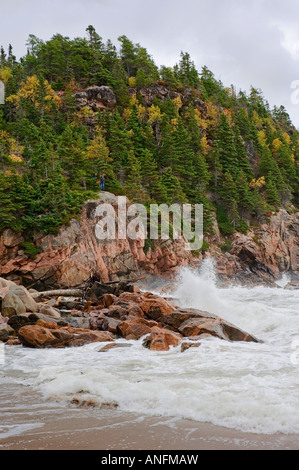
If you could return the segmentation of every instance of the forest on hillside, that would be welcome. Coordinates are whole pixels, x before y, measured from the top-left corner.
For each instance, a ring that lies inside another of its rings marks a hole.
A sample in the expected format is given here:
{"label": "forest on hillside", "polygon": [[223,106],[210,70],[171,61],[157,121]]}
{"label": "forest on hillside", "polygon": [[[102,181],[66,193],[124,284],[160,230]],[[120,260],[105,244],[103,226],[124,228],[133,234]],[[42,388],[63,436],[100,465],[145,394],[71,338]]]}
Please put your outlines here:
{"label": "forest on hillside", "polygon": [[[89,26],[84,37],[70,38],[57,34],[46,42],[31,34],[26,44],[28,53],[18,61],[15,56],[11,44],[6,52],[1,46],[0,63],[0,78],[6,85],[6,103],[0,107],[0,230],[7,228],[23,232],[30,242],[33,231],[53,234],[79,212],[85,200],[96,197],[99,191],[98,179],[102,173],[106,176],[106,190],[146,205],[153,203],[179,203],[204,204],[204,232],[211,233],[215,215],[222,234],[227,237],[236,231],[247,232],[251,226],[265,220],[269,213],[283,207],[290,212],[298,208],[299,158],[299,134],[283,105],[271,108],[260,90],[252,87],[248,92],[236,90],[233,85],[225,86],[205,65],[198,71],[188,52],[181,52],[177,63],[173,67],[157,66],[145,47],[134,43],[125,36],[119,36],[117,47],[109,40],[105,43],[93,27]],[[115,95],[116,103],[113,108],[93,110],[86,106],[77,108],[75,94],[95,85],[109,87]],[[158,88],[168,91],[162,100],[154,91]],[[150,94],[152,98],[150,105],[144,97]]]}

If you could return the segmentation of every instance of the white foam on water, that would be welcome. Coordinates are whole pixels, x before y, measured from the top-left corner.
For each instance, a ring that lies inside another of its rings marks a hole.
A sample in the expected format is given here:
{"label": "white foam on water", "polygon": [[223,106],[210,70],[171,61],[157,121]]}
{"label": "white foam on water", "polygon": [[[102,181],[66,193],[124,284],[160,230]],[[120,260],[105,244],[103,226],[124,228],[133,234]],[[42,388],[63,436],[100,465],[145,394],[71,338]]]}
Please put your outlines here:
{"label": "white foam on water", "polygon": [[104,353],[99,351],[106,343],[96,343],[77,348],[42,350],[34,350],[20,347],[6,347],[5,366],[0,368],[0,380],[9,380],[25,384],[36,389],[46,397],[70,401],[74,398],[82,401],[91,400],[97,403],[117,403],[120,410],[154,416],[185,418],[241,430],[246,432],[270,434],[277,433],[299,433],[299,366],[291,362],[292,344],[299,336],[298,291],[263,287],[247,288],[243,287],[217,288],[212,262],[207,261],[199,273],[183,268],[177,289],[172,294],[179,299],[180,306],[197,308],[215,313],[263,341],[259,343],[228,342],[213,338],[202,340],[199,348],[192,348],[182,353],[179,347],[163,352],[149,351],[142,346],[142,340],[130,341],[131,347],[114,349]]}

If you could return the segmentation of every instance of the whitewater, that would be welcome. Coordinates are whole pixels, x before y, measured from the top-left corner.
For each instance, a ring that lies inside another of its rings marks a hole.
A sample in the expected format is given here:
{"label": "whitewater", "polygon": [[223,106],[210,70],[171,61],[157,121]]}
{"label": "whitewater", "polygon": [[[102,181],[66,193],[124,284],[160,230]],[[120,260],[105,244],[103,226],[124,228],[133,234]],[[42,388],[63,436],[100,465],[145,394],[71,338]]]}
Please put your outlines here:
{"label": "whitewater", "polygon": [[[200,271],[182,269],[177,288],[171,293],[179,306],[198,308],[218,315],[258,338],[260,343],[227,342],[216,338],[201,339],[199,348],[191,348],[182,353],[180,345],[165,352],[149,351],[142,346],[143,338],[138,341],[116,340],[121,343],[129,343],[130,347],[112,349],[104,353],[99,351],[106,343],[94,343],[79,348],[53,349],[32,349],[21,346],[6,346],[4,352],[4,360],[0,367],[0,384],[3,391],[7,385],[23,386],[42,395],[45,400],[68,404],[76,400],[80,402],[92,402],[98,405],[108,403],[117,405],[120,411],[137,413],[144,416],[158,416],[190,419],[251,433],[274,434],[299,434],[299,333],[298,290],[283,289],[288,280],[285,275],[275,288],[258,286],[252,288],[235,286],[224,288],[217,287],[215,272],[211,261],[206,261]],[[28,412],[34,413],[34,404]]]}

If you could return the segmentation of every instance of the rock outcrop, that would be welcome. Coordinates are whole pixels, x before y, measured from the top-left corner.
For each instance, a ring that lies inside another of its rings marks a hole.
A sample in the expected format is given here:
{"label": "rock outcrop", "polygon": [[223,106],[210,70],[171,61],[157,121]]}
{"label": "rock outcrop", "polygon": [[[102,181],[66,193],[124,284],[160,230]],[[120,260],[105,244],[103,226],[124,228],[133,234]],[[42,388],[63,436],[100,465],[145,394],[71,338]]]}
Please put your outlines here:
{"label": "rock outcrop", "polygon": [[234,236],[232,254],[235,254],[239,259],[242,262],[254,271],[264,271],[277,280],[282,272],[290,272],[299,274],[299,213],[289,214],[284,210],[280,210],[277,214],[271,216],[269,223],[261,225],[247,235],[237,234]]}
{"label": "rock outcrop", "polygon": [[100,193],[99,200],[91,200],[84,204],[80,217],[71,220],[70,225],[62,227],[57,235],[44,235],[39,233],[35,233],[34,242],[40,253],[32,260],[19,245],[24,241],[22,237],[9,229],[4,231],[0,238],[0,275],[38,290],[45,290],[53,288],[69,288],[83,285],[90,277],[95,276],[103,282],[118,280],[124,278],[136,277],[141,273],[149,273],[153,275],[174,276],[182,266],[186,266],[192,262],[191,252],[186,250],[183,240],[174,241],[166,240],[159,242],[154,249],[145,250],[145,241],[141,238],[136,240],[126,239],[99,240],[96,235],[96,225],[99,219],[96,214],[96,209],[100,204],[109,203],[115,208],[117,219],[118,201],[117,197],[107,192]]}
{"label": "rock outcrop", "polygon": [[219,281],[246,284],[272,284],[280,277],[282,272],[290,272],[293,282],[299,279],[299,213],[288,214],[284,209],[271,216],[268,222],[251,228],[247,234],[236,233],[231,238],[231,245],[228,252],[222,252],[221,248],[225,241],[221,236],[215,220],[215,234],[207,238],[209,249],[204,253],[199,252],[196,257],[186,249],[184,240],[159,240],[152,244],[147,245],[145,240],[141,237],[135,240],[121,239],[100,240],[97,236],[96,227],[98,222],[97,209],[102,204],[109,203],[114,208],[117,228],[118,212],[118,198],[110,193],[102,192],[97,200],[86,201],[79,217],[72,219],[68,225],[62,227],[57,235],[45,235],[37,233],[33,236],[38,253],[34,259],[22,249],[23,237],[9,229],[0,234],[0,276],[38,290],[44,290],[56,288],[69,288],[81,286],[94,276],[102,282],[115,281],[134,277],[145,274],[156,277],[173,279],[183,266],[195,267],[200,265],[204,258],[213,257]]}
{"label": "rock outcrop", "polygon": [[111,334],[107,332],[97,331],[89,331],[84,329],[74,328],[70,326],[58,328],[58,325],[54,322],[45,322],[39,319],[35,325],[29,325],[21,327],[18,331],[18,336],[22,344],[25,346],[36,348],[54,348],[77,347],[96,342],[102,342],[113,341],[113,338]]}
{"label": "rock outcrop", "polygon": [[[127,283],[127,291],[121,281],[122,289],[115,287],[115,292],[119,291],[118,295],[101,292],[98,297],[83,302],[81,311],[61,312],[57,309],[60,318],[56,319],[42,312],[50,312],[46,308],[53,299],[37,304],[38,312],[23,312],[5,316],[2,306],[2,313],[0,317],[0,341],[10,344],[21,344],[26,347],[39,348],[55,348],[76,347],[95,342],[112,342],[119,337],[128,340],[139,340],[143,338],[143,346],[154,351],[167,351],[171,347],[176,347],[186,338],[193,342],[184,341],[182,352],[191,346],[199,339],[213,336],[228,341],[242,341],[259,342],[255,337],[213,314],[195,309],[186,309],[178,308],[166,299],[149,292],[142,293]],[[84,328],[72,325],[74,317],[81,319],[85,318],[87,322]],[[22,297],[30,300],[30,293],[24,288],[15,291]],[[89,290],[93,290],[91,286],[86,292],[87,298]],[[10,282],[10,288],[14,287]]]}
{"label": "rock outcrop", "polygon": [[220,281],[248,285],[266,284],[267,285],[276,285],[275,282],[281,277],[282,273],[288,273],[292,279],[293,285],[297,285],[299,278],[299,212],[290,213],[282,209],[276,214],[272,214],[269,218],[268,222],[250,228],[247,234],[235,233],[231,238],[231,246],[228,252],[222,254],[220,247],[224,242],[219,235],[212,240],[209,251],[204,255],[213,257],[215,264],[215,269],[217,276]]}
{"label": "rock outcrop", "polygon": [[113,109],[116,104],[116,98],[114,92],[107,86],[93,86],[74,94],[75,102],[77,109],[81,109],[82,107],[86,107],[94,111],[109,109]]}

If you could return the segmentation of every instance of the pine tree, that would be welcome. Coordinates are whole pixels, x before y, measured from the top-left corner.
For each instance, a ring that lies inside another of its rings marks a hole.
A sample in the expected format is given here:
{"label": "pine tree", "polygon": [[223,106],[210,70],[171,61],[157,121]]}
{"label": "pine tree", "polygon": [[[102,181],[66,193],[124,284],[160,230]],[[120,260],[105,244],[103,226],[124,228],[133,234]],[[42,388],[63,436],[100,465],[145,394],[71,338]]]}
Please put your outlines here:
{"label": "pine tree", "polygon": [[176,203],[183,203],[187,202],[187,198],[183,191],[180,183],[177,177],[172,172],[171,168],[168,168],[163,172],[161,181],[166,190],[167,196],[167,201],[164,201],[169,205]]}
{"label": "pine tree", "polygon": [[142,174],[141,165],[138,158],[137,158],[134,153],[132,149],[129,153],[128,161],[126,169],[126,180],[125,189],[127,197],[133,202],[139,202],[143,200],[145,195],[142,186]]}
{"label": "pine tree", "polygon": [[236,180],[236,187],[238,206],[239,213],[241,218],[249,215],[252,211],[254,206],[252,194],[248,186],[247,178],[242,170],[238,176]]}
{"label": "pine tree", "polygon": [[273,182],[273,177],[271,173],[269,173],[266,183],[266,191],[267,201],[269,205],[275,207],[273,208],[277,208],[280,204],[280,202],[276,186],[274,180]]}
{"label": "pine tree", "polygon": [[250,181],[254,177],[254,173],[248,159],[246,150],[239,131],[238,127],[236,127],[235,130],[235,144],[238,157],[238,168],[242,171],[243,171],[246,176],[247,180]]}
{"label": "pine tree", "polygon": [[220,122],[217,135],[217,141],[219,156],[219,161],[223,169],[223,173],[227,172],[234,176],[237,176],[239,169],[239,164],[237,151],[235,143],[235,137],[233,132],[230,126],[227,118],[224,112],[221,116]]}

